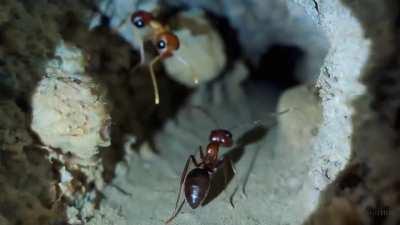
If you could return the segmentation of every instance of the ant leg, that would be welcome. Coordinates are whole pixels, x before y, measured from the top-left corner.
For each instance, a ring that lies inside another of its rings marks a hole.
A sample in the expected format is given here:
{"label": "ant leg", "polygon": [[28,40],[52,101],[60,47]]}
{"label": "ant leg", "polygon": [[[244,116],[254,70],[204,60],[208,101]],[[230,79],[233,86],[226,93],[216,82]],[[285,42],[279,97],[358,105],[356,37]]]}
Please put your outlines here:
{"label": "ant leg", "polygon": [[182,188],[187,172],[191,159],[193,162],[193,158],[195,158],[191,155],[187,160],[187,161],[183,170],[181,174],[180,185],[180,187],[178,193],[178,197],[176,202],[175,209],[175,211],[178,204]]}
{"label": "ant leg", "polygon": [[234,175],[237,173],[236,169],[233,164],[232,160],[227,156],[224,156],[222,163],[223,164],[223,168],[225,183],[226,186],[228,181],[227,181],[229,173],[229,171],[232,171]]}
{"label": "ant leg", "polygon": [[161,58],[162,57],[158,56],[154,59],[153,59],[149,65],[150,73],[153,85],[154,91],[155,100],[155,104],[159,104],[159,93],[157,81],[155,75],[154,70],[153,68],[155,63],[159,61]]}
{"label": "ant leg", "polygon": [[180,205],[178,209],[179,210],[174,211],[173,215],[166,221],[165,220],[165,225],[169,224],[177,215],[182,208],[185,202],[185,198]]}
{"label": "ant leg", "polygon": [[245,176],[244,175],[244,179],[242,187],[242,195],[245,197],[247,197],[246,188],[250,175],[250,174],[254,168],[255,163],[258,155],[261,148],[260,144],[254,153],[254,155],[252,157],[249,168],[248,169]]}
{"label": "ant leg", "polygon": [[199,150],[200,156],[201,161],[204,161],[204,154],[201,146],[199,146]]}
{"label": "ant leg", "polygon": [[191,161],[197,166],[198,164],[194,156],[192,155],[190,155],[187,160],[184,168],[181,174],[180,185],[180,187],[178,192],[178,196],[176,201],[175,208],[172,215],[165,223],[165,224],[169,223],[172,219],[176,217],[177,213],[179,212],[182,207],[184,202],[185,202],[185,198],[178,209],[178,206],[179,202],[183,185],[187,174],[190,162]]}
{"label": "ant leg", "polygon": [[199,166],[203,163],[198,163],[197,160],[196,160],[194,155],[190,155],[190,157],[193,163],[196,167],[201,167]]}
{"label": "ant leg", "polygon": [[[220,166],[222,163],[223,169],[223,173],[224,177],[225,189],[228,185],[228,180],[229,172],[232,171],[234,176],[236,174],[236,170],[231,159],[227,156],[225,156],[222,160],[221,162],[220,160]],[[234,193],[230,196],[229,200],[232,207],[232,208],[236,208],[235,207],[233,203],[233,195],[236,193],[237,189],[238,188],[235,188]]]}

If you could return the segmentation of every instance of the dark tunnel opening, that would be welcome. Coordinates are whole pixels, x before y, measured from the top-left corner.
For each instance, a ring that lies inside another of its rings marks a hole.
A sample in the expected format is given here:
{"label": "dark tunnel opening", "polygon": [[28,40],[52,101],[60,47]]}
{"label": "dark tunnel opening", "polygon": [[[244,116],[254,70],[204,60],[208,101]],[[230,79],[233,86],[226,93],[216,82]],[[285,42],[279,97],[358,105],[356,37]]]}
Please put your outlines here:
{"label": "dark tunnel opening", "polygon": [[300,48],[293,45],[275,44],[268,48],[259,61],[258,66],[252,69],[249,80],[263,83],[267,83],[274,86],[279,90],[283,90],[297,85],[301,83],[296,76],[296,72],[298,67],[304,59],[306,55],[304,51]]}

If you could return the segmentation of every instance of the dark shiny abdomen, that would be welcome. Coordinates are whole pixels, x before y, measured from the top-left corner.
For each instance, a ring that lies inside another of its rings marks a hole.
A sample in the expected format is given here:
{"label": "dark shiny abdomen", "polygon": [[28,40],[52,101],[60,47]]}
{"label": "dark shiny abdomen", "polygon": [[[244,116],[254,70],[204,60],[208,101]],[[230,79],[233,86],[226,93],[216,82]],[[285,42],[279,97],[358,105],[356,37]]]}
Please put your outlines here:
{"label": "dark shiny abdomen", "polygon": [[193,209],[197,208],[206,197],[209,189],[210,183],[210,177],[208,171],[205,169],[195,168],[188,173],[186,179],[185,178],[184,190],[186,199],[189,204]]}

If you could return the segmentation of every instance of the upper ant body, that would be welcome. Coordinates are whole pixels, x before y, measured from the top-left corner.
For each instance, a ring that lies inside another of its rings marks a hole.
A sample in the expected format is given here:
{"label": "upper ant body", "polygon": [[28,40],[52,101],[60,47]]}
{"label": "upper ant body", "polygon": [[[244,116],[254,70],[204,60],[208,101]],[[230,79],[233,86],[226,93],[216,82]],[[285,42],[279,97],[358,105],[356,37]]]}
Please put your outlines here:
{"label": "upper ant body", "polygon": [[[148,12],[140,10],[132,14],[131,18],[131,22],[135,27],[133,31],[135,35],[139,40],[140,44],[140,56],[141,58],[140,65],[143,65],[145,57],[144,50],[144,40],[149,38],[157,50],[159,55],[150,62],[149,67],[153,85],[154,89],[155,100],[155,104],[159,104],[159,96],[158,87],[153,67],[155,63],[161,60],[174,56],[174,52],[179,49],[180,44],[179,39],[176,35],[169,31],[168,27],[162,24],[154,18],[152,14]],[[144,30],[144,34],[139,35],[135,29]],[[193,75],[194,83],[198,84],[198,79],[196,75]],[[185,60],[181,58],[178,58],[181,62],[188,66]]]}
{"label": "upper ant body", "polygon": [[[180,187],[173,215],[164,223],[167,224],[173,220],[177,215],[182,205],[187,201],[191,208],[195,209],[196,208],[203,203],[207,196],[210,188],[211,178],[220,167],[223,166],[225,181],[225,185],[227,182],[228,171],[234,168],[232,162],[226,155],[223,159],[218,158],[219,147],[231,147],[233,144],[232,134],[227,130],[221,129],[211,131],[209,139],[210,142],[207,146],[205,154],[201,147],[199,148],[200,158],[200,162],[197,161],[194,155],[190,155],[188,158],[182,173],[180,183]],[[183,187],[185,198],[178,208],[178,205],[182,189]],[[188,172],[190,162],[192,162],[196,167]]]}
{"label": "upper ant body", "polygon": [[[172,56],[174,51],[178,50],[179,46],[179,40],[176,35],[169,31],[168,27],[163,25],[153,17],[151,13],[144,11],[138,11],[133,13],[131,17],[131,22],[137,29],[141,29],[150,28],[143,36],[144,39],[150,38],[153,44],[157,49],[158,52],[161,59],[164,59]],[[140,40],[141,42],[141,63],[144,63],[144,58],[143,41],[145,40]]]}
{"label": "upper ant body", "polygon": [[[153,86],[154,90],[154,96],[155,104],[159,104],[160,100],[158,86],[153,67],[159,60],[163,60],[170,57],[175,57],[183,64],[191,68],[193,74],[192,75],[194,83],[198,85],[198,78],[197,74],[193,69],[187,62],[186,60],[178,56],[174,55],[174,52],[178,50],[180,45],[179,38],[175,34],[170,31],[168,26],[162,24],[154,17],[152,13],[142,10],[138,10],[129,17],[122,20],[118,26],[113,29],[117,30],[126,23],[129,19],[133,26],[132,30],[134,37],[138,42],[139,46],[140,58],[140,62],[137,66],[141,66],[145,64],[145,60],[144,41],[150,40],[155,48],[158,50],[158,54],[149,64],[149,68]],[[95,9],[96,13],[100,10]]]}

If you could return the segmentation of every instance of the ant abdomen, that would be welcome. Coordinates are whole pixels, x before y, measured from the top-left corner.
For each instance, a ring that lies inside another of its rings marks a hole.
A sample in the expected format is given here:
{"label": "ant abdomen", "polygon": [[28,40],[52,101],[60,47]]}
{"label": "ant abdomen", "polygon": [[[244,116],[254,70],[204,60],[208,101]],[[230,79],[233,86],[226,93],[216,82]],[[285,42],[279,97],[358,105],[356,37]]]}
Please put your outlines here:
{"label": "ant abdomen", "polygon": [[195,209],[196,208],[203,202],[207,195],[210,187],[210,175],[209,173],[206,169],[196,168],[189,172],[185,180],[184,189],[186,199],[191,208]]}
{"label": "ant abdomen", "polygon": [[[194,209],[201,205],[207,197],[211,184],[211,179],[220,167],[222,167],[224,176],[225,186],[228,182],[228,173],[230,169],[233,169],[233,163],[229,156],[224,156],[221,160],[218,156],[219,146],[227,147],[231,147],[233,144],[232,134],[227,130],[221,129],[217,129],[210,132],[210,142],[207,146],[206,152],[204,153],[200,145],[199,149],[200,157],[200,162],[196,161],[195,155],[190,155],[187,160],[181,176],[181,181],[174,211],[172,215],[165,223],[166,224],[170,223],[177,215],[185,202],[187,202],[193,210]],[[183,190],[186,201],[184,199],[179,205],[179,201],[182,191]],[[190,170],[190,163],[194,164],[195,168]]]}

